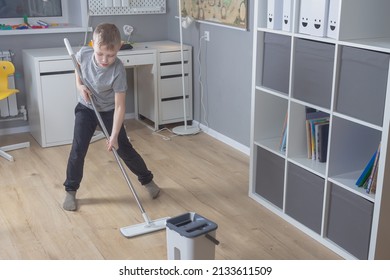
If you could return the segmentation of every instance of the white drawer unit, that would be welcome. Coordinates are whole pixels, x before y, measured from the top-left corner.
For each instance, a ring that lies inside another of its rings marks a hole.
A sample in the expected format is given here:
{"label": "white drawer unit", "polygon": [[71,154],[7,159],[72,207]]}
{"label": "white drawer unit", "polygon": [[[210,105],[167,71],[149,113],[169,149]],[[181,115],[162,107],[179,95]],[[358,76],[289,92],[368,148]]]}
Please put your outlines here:
{"label": "white drawer unit", "polygon": [[[159,52],[159,74],[158,81],[159,85],[158,89],[159,97],[159,110],[160,124],[166,124],[184,121],[183,91],[182,80],[182,74],[181,55],[180,48],[176,50],[162,51]],[[186,99],[186,104],[187,120],[192,121],[193,117],[192,104],[192,51],[190,47],[185,47],[183,52],[184,68],[185,93]]]}
{"label": "white drawer unit", "polygon": [[[152,42],[136,44],[134,49],[139,50],[156,50],[156,61],[154,67],[151,65],[142,65],[136,69],[135,79],[137,86],[136,103],[137,101],[136,116],[138,119],[150,121],[154,123],[154,129],[157,130],[162,126],[168,124],[182,122],[184,121],[184,113],[182,75],[181,54],[180,44],[172,41],[158,41]],[[193,121],[193,98],[192,65],[192,47],[184,44],[183,49],[184,71],[187,121]],[[154,78],[157,85],[155,89],[150,81]]]}

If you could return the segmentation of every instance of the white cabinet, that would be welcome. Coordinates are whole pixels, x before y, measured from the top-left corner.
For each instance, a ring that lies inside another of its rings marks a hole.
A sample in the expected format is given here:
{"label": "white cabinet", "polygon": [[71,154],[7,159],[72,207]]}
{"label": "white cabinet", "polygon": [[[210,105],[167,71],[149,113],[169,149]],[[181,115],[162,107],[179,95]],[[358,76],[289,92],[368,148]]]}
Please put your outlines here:
{"label": "white cabinet", "polygon": [[[184,120],[183,92],[182,79],[181,54],[178,50],[159,51],[159,91],[160,124],[180,122]],[[186,47],[183,52],[184,64],[186,106],[187,120],[192,120],[193,116],[192,111],[192,57],[190,48]]]}
{"label": "white cabinet", "polygon": [[67,143],[72,141],[73,137],[73,131],[74,119],[73,114],[77,99],[76,94],[75,77],[73,73],[62,74],[56,74],[44,76],[41,77],[42,95],[42,107],[44,111],[44,122],[46,141],[46,145],[56,145],[60,143]]}
{"label": "white cabinet", "polygon": [[[155,123],[155,129],[157,129],[162,125],[171,123],[184,122],[183,91],[182,80],[181,53],[180,48],[180,44],[170,41],[157,41],[155,42],[145,43],[148,49],[156,49],[157,87],[157,96],[156,100],[157,108],[157,113],[153,108],[154,98],[152,94],[151,84],[141,82],[150,79],[150,69],[147,68],[137,69],[138,99],[138,113],[140,118],[146,118]],[[187,121],[193,121],[193,115],[192,62],[192,50],[191,46],[183,45],[183,55],[184,65],[186,105]]]}
{"label": "white cabinet", "polygon": [[73,138],[74,114],[74,109],[77,102],[77,91],[75,81],[74,68],[71,59],[65,53],[61,55],[54,49],[38,49],[36,50],[23,50],[23,58],[24,72],[26,87],[28,89],[27,100],[27,107],[29,110],[29,117],[30,133],[42,147],[47,147],[71,143]]}
{"label": "white cabinet", "polygon": [[[306,1],[292,0],[292,31],[278,30],[267,28],[267,0],[255,1],[252,88],[250,182],[249,196],[346,259],[390,259],[390,220],[386,218],[390,210],[390,183],[388,159],[390,107],[390,70],[390,30],[384,26],[390,26],[390,18],[385,11],[390,11],[390,1],[330,0],[332,7],[329,11],[331,18],[327,23],[332,25],[330,36],[316,36],[302,33],[300,26],[302,18],[300,5]],[[306,119],[309,110],[319,111],[329,117],[329,131],[323,162],[308,157],[308,145]],[[376,191],[367,193],[365,189],[356,185],[357,180],[380,143]],[[285,130],[285,148],[280,148]]]}

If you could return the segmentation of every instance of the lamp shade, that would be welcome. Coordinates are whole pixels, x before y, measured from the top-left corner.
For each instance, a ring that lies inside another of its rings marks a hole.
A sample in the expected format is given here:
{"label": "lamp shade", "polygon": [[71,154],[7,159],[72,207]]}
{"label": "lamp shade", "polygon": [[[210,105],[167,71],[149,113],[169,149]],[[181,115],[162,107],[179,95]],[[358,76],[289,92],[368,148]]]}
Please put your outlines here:
{"label": "lamp shade", "polygon": [[182,19],[182,26],[183,28],[187,28],[193,23],[194,19],[192,17],[188,16],[186,16],[186,17]]}

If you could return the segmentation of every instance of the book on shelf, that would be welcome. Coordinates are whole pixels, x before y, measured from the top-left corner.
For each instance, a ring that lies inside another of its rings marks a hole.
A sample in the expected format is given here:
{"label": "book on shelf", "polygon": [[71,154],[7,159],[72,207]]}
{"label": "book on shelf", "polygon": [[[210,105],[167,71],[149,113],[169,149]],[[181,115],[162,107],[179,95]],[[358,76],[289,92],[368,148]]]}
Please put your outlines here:
{"label": "book on shelf", "polygon": [[378,168],[376,168],[372,182],[371,186],[370,187],[370,193],[376,193],[377,179],[378,172]]}
{"label": "book on shelf", "polygon": [[312,158],[311,143],[311,129],[309,120],[306,120],[306,132],[307,148],[307,158],[311,159]]}
{"label": "book on shelf", "polygon": [[309,120],[309,121],[311,125],[311,129],[312,149],[312,159],[314,160],[318,160],[318,146],[319,142],[318,137],[319,137],[318,132],[318,127],[324,124],[328,124],[329,122],[329,118],[319,118],[321,119],[317,119]]}
{"label": "book on shelf", "polygon": [[286,151],[286,147],[287,129],[287,124],[288,116],[287,111],[284,120],[284,122],[280,139],[279,149],[281,152],[285,152]]}
{"label": "book on shelf", "polygon": [[317,138],[317,158],[319,162],[326,162],[327,156],[328,143],[329,127],[329,122],[326,123],[316,124]]}
{"label": "book on shelf", "polygon": [[326,157],[328,141],[329,121],[329,114],[312,108],[306,107],[306,128],[307,150],[307,157],[310,159],[317,160],[321,162],[326,162]]}
{"label": "book on shelf", "polygon": [[[372,192],[375,193],[376,189],[376,181],[378,169],[378,164],[380,153],[380,143],[377,150],[372,170],[369,177],[367,181],[366,192],[368,193]],[[374,184],[374,189],[373,187]]]}
{"label": "book on shelf", "polygon": [[287,135],[286,131],[285,131],[282,138],[282,142],[280,146],[280,150],[281,152],[285,152],[286,150],[286,141]]}
{"label": "book on shelf", "polygon": [[379,156],[378,151],[379,153],[379,148],[378,148],[371,157],[356,182],[356,185],[359,187],[367,187],[368,181],[371,174],[372,173],[375,161],[377,161],[377,155]]}

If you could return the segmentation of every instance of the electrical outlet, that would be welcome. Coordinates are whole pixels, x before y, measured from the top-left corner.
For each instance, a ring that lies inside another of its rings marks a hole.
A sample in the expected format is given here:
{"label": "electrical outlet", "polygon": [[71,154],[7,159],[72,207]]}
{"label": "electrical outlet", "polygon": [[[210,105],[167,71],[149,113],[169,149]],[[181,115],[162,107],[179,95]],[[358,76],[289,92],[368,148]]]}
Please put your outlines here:
{"label": "electrical outlet", "polygon": [[206,41],[210,41],[210,35],[209,31],[204,31],[205,42]]}

